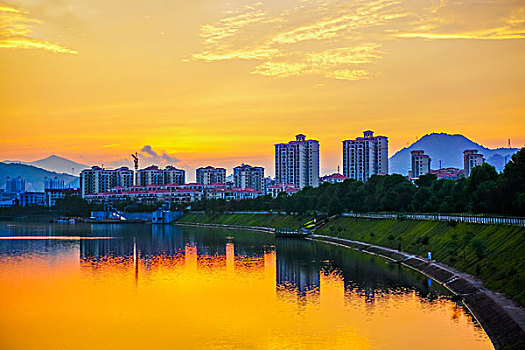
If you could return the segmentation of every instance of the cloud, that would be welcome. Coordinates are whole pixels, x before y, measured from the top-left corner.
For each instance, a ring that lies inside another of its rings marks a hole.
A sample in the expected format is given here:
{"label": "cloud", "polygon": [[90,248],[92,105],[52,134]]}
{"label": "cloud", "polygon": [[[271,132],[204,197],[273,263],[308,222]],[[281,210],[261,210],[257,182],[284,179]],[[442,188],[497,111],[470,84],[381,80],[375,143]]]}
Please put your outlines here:
{"label": "cloud", "polygon": [[290,62],[266,62],[258,66],[254,69],[253,73],[268,76],[284,77],[310,75],[319,75],[328,78],[332,78],[340,80],[353,80],[368,79],[371,73],[365,69],[359,69],[358,67],[371,62],[383,55],[378,45],[370,43],[358,47],[330,49],[319,52],[306,54],[302,59]]}
{"label": "cloud", "polygon": [[[379,44],[363,42],[362,36],[366,28],[379,27],[397,18],[405,16],[394,0],[355,1],[351,3],[341,0],[314,1],[300,1],[297,6],[283,10],[273,16],[261,8],[261,4],[252,7],[246,6],[238,10],[226,12],[227,16],[212,24],[202,25],[200,35],[203,40],[203,50],[192,55],[192,59],[207,62],[231,60],[248,60],[259,61],[251,73],[258,75],[283,77],[317,75],[328,78],[348,80],[367,79],[370,75],[369,68],[364,66],[382,57],[379,50]],[[317,44],[304,47],[299,45],[310,42]]]}
{"label": "cloud", "polygon": [[9,5],[0,4],[0,48],[9,49],[36,49],[48,51],[56,53],[77,54],[77,51],[65,47],[59,44],[31,37],[33,26],[42,22],[29,17],[27,12],[21,9],[16,8]]}
{"label": "cloud", "polygon": [[525,3],[520,0],[501,0],[497,1],[491,0],[466,1],[462,0],[441,0],[439,4],[424,11],[414,14],[416,19],[394,36],[404,38],[415,38],[431,40],[456,39],[485,40],[525,39]]}
{"label": "cloud", "polygon": [[217,61],[237,60],[256,61],[251,74],[278,77],[295,77],[313,75],[342,80],[354,80],[367,79],[376,75],[372,71],[373,64],[384,56],[381,47],[383,43],[399,38],[435,40],[459,39],[500,40],[525,38],[525,3],[521,0],[478,0],[474,1],[456,0],[432,0],[425,2],[402,0],[299,0],[274,13],[263,4],[247,5],[225,12],[223,17],[214,23],[201,25],[202,50],[193,54],[191,59],[209,63]]}
{"label": "cloud", "polygon": [[154,151],[150,145],[145,145],[141,150],[140,156],[146,158],[147,160],[152,162],[161,164],[166,163],[173,164],[178,163],[181,161],[175,157],[168,155],[165,151],[160,154]]}

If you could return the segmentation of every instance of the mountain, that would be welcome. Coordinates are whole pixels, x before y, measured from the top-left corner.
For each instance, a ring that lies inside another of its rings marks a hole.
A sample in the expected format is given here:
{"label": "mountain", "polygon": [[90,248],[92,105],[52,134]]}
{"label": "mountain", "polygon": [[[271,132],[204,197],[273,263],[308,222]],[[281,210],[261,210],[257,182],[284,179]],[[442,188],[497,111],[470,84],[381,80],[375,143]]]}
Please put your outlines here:
{"label": "mountain", "polygon": [[5,181],[7,176],[11,178],[21,176],[26,182],[26,191],[32,191],[43,192],[44,188],[44,177],[55,177],[64,180],[66,187],[79,187],[79,178],[68,174],[53,172],[30,165],[13,163],[9,164],[5,163],[0,163],[0,188],[5,188]]}
{"label": "mountain", "polygon": [[72,161],[65,158],[54,155],[52,155],[46,158],[30,162],[10,161],[4,161],[4,163],[14,163],[18,164],[31,165],[48,171],[60,173],[75,174],[79,174],[81,170],[85,169],[90,168],[89,166]]}
{"label": "mountain", "polygon": [[438,169],[441,160],[441,167],[444,168],[448,167],[463,168],[463,151],[467,149],[477,149],[479,153],[483,154],[487,162],[495,166],[498,171],[501,171],[508,160],[510,160],[510,156],[518,151],[518,148],[506,148],[490,149],[472,141],[462,135],[457,134],[453,135],[444,133],[433,133],[426,135],[408,147],[404,148],[396,153],[390,158],[389,165],[389,172],[407,175],[411,167],[411,156],[410,152],[413,150],[423,150],[431,159],[431,165],[432,169]]}

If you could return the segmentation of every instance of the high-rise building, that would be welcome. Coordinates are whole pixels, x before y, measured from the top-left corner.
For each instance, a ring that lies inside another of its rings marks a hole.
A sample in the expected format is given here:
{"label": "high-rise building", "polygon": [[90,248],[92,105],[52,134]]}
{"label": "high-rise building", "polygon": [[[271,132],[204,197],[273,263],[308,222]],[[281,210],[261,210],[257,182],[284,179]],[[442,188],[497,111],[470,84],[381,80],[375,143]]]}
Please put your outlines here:
{"label": "high-rise building", "polygon": [[483,155],[478,153],[478,150],[466,150],[462,153],[464,153],[464,171],[465,177],[469,177],[472,170],[475,166],[483,164],[485,161]]}
{"label": "high-rise building", "polygon": [[424,150],[412,150],[411,153],[412,169],[410,178],[417,179],[421,176],[430,173],[431,167],[431,160],[429,156],[424,154]]}
{"label": "high-rise building", "polygon": [[165,170],[164,175],[164,184],[174,184],[181,185],[185,183],[185,170],[179,169],[176,168],[172,166],[168,166]]}
{"label": "high-rise building", "polygon": [[21,193],[25,192],[25,180],[19,176],[15,178],[6,177],[6,188],[5,192],[8,193]]}
{"label": "high-rise building", "polygon": [[276,183],[293,184],[301,189],[306,186],[319,187],[319,141],[315,140],[306,140],[306,135],[300,134],[296,136],[296,140],[287,143],[275,144],[275,179]]}
{"label": "high-rise building", "polygon": [[65,188],[65,185],[63,180],[58,178],[58,177],[51,178],[45,177],[44,180],[44,190],[55,190],[53,189],[61,190]]}
{"label": "high-rise building", "polygon": [[91,194],[106,192],[113,187],[121,186],[125,186],[125,187],[133,185],[133,180],[134,172],[125,166],[115,170],[108,170],[95,166],[90,169],[83,170],[80,175],[80,188],[82,197]]}
{"label": "high-rise building", "polygon": [[215,183],[226,183],[226,169],[222,168],[217,168],[210,166],[206,166],[208,167],[203,167],[196,169],[196,182],[208,185]]}
{"label": "high-rise building", "polygon": [[265,188],[264,167],[254,167],[246,164],[242,164],[234,168],[234,186],[243,190],[251,189],[264,192]]}
{"label": "high-rise building", "polygon": [[359,180],[365,182],[373,175],[383,175],[388,173],[388,138],[384,136],[373,136],[373,131],[364,131],[364,136],[351,140],[347,140],[343,141],[343,175],[349,178]]}
{"label": "high-rise building", "polygon": [[146,168],[138,171],[138,179],[139,183],[137,185],[141,186],[156,185],[164,185],[164,178],[165,174],[164,170],[160,169],[156,166],[153,165]]}

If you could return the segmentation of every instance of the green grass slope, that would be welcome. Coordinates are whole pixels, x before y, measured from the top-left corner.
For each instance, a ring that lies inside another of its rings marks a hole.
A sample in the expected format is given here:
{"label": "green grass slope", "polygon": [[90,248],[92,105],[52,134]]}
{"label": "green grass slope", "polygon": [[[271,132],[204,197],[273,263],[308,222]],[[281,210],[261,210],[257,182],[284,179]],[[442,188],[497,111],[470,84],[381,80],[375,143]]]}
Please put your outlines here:
{"label": "green grass slope", "polygon": [[525,228],[516,226],[437,222],[433,221],[392,220],[358,219],[339,217],[320,229],[317,233],[351,239],[396,249],[400,246],[403,251],[426,257],[428,251],[432,251],[432,258],[439,261],[480,278],[489,289],[501,291],[515,300],[521,305],[525,306]]}

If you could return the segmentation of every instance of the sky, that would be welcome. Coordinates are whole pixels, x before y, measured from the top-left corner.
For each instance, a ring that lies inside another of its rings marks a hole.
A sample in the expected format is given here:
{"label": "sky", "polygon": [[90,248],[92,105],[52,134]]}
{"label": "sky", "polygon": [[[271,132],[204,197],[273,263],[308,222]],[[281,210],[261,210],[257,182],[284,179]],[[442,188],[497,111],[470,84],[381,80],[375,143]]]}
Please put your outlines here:
{"label": "sky", "polygon": [[341,162],[341,141],[361,136],[368,129],[389,137],[391,155],[429,132],[459,133],[487,147],[505,147],[509,137],[513,147],[525,146],[525,2],[521,0],[303,0],[278,1],[156,0],[143,1],[71,0],[0,0],[0,159],[29,161],[55,154],[85,164],[130,165],[130,152],[139,152],[145,163],[171,164],[188,169],[206,165],[233,167],[243,162],[267,167],[267,175],[273,175],[273,144],[292,140],[298,132],[320,141],[322,174],[333,172]]}

